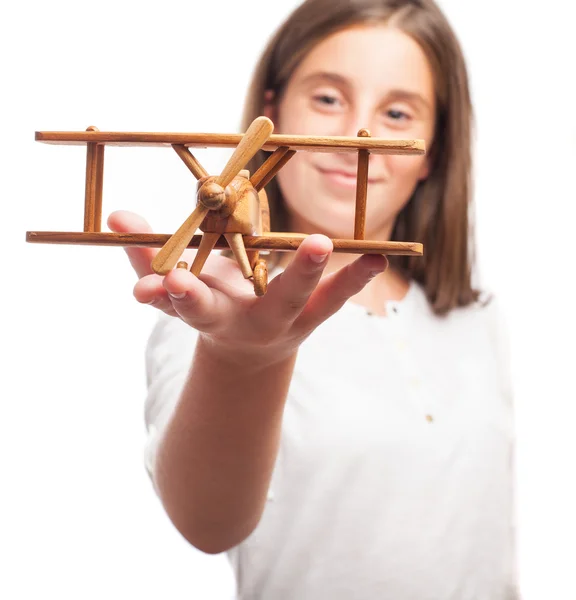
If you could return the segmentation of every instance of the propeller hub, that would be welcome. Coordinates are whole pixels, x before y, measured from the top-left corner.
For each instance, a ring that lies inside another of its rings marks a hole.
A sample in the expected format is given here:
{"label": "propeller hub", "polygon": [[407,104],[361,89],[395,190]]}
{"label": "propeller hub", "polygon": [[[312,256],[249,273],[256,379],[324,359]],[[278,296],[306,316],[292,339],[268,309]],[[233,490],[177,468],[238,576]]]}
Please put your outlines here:
{"label": "propeller hub", "polygon": [[212,180],[204,183],[200,188],[198,192],[198,201],[203,204],[207,208],[213,210],[217,210],[222,207],[226,200],[226,196],[225,189],[214,181]]}

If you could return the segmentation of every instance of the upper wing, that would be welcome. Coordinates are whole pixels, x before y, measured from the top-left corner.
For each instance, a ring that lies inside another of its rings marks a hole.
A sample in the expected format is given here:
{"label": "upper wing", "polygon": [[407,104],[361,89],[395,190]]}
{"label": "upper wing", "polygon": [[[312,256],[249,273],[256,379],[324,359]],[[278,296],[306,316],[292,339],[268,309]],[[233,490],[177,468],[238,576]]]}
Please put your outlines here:
{"label": "upper wing", "polygon": [[[78,145],[92,142],[110,145],[125,146],[139,145],[144,146],[169,146],[174,145],[205,148],[209,147],[236,148],[244,134],[198,133],[121,132],[91,131],[70,132],[56,131],[37,131],[34,140],[45,143]],[[382,138],[336,136],[312,136],[272,134],[262,149],[268,151],[273,151],[283,146],[295,151],[334,152],[356,152],[363,149],[375,154],[397,154],[422,155],[426,152],[424,140],[417,139],[409,140],[390,140]]]}

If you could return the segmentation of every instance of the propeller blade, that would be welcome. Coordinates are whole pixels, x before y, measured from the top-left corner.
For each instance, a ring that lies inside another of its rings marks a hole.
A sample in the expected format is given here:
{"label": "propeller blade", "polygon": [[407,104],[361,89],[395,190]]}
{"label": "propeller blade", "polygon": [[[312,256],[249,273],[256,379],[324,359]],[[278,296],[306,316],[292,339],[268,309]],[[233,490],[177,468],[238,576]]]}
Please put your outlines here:
{"label": "propeller blade", "polygon": [[247,164],[266,142],[273,131],[274,127],[272,121],[266,117],[261,116],[254,120],[246,132],[220,175],[216,180],[219,185],[224,188],[231,183],[234,178]]}
{"label": "propeller blade", "polygon": [[193,212],[180,227],[168,240],[155,257],[151,264],[152,269],[156,274],[165,275],[173,269],[201,223],[208,212],[208,209],[199,204]]}

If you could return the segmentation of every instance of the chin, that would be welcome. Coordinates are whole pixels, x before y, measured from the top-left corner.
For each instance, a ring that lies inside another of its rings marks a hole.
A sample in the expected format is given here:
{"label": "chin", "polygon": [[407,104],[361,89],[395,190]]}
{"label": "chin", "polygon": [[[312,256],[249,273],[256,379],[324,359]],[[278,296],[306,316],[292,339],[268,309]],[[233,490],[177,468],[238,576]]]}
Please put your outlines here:
{"label": "chin", "polygon": [[335,227],[331,229],[330,237],[338,239],[353,239],[354,235],[354,229],[352,225],[352,227],[346,226],[342,226],[340,227]]}
{"label": "chin", "polygon": [[341,222],[337,223],[324,220],[313,223],[314,232],[321,233],[331,238],[342,239],[352,239],[354,235],[354,220],[353,217],[351,221]]}

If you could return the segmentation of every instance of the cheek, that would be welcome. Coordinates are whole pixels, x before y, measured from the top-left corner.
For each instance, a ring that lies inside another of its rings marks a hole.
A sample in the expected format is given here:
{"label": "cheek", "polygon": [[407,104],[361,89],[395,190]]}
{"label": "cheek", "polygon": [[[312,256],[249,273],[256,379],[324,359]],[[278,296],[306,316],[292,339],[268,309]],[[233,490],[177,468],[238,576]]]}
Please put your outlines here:
{"label": "cheek", "polygon": [[280,133],[290,135],[335,135],[339,132],[331,133],[334,126],[334,115],[329,115],[321,114],[311,109],[308,99],[304,98],[294,98],[288,97],[279,106],[275,123],[275,133]]}
{"label": "cheek", "polygon": [[278,183],[285,198],[289,203],[302,196],[306,187],[306,167],[305,162],[307,157],[305,152],[299,152],[292,157],[276,176]]}
{"label": "cheek", "polygon": [[275,129],[274,133],[289,134],[298,134],[298,130],[301,130],[306,127],[306,113],[300,103],[287,96],[280,103],[277,110],[277,119],[275,122]]}
{"label": "cheek", "polygon": [[413,188],[419,181],[427,176],[427,160],[426,156],[413,156],[395,155],[388,157],[388,167],[389,171],[396,180],[398,186],[404,188]]}
{"label": "cheek", "polygon": [[290,117],[286,118],[280,118],[275,128],[275,133],[290,135],[317,135],[317,124],[310,116],[298,111],[294,111]]}

